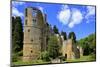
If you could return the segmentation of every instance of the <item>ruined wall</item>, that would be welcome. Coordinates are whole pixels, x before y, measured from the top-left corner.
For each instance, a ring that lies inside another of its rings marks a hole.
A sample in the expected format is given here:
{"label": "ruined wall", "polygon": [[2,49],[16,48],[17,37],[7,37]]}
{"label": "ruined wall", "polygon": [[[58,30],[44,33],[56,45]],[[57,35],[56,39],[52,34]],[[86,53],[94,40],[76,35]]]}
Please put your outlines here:
{"label": "ruined wall", "polygon": [[[28,15],[27,16],[25,15],[24,30],[24,39],[23,44],[24,42],[23,49],[23,61],[32,61],[38,59],[41,53],[41,51],[43,47],[41,46],[45,45],[43,43],[44,41],[43,38],[44,40],[43,36],[44,38],[43,34],[44,34],[42,29],[43,29],[45,22],[43,20],[43,16],[41,12],[36,8],[30,8],[32,7],[28,8],[27,7],[27,12],[24,12]],[[36,16],[34,12],[34,10],[36,12]]]}
{"label": "ruined wall", "polygon": [[75,44],[74,45],[71,39],[69,39],[64,41],[63,40],[62,53],[64,57],[66,57],[67,60],[78,58],[80,57],[80,53],[79,50]]}

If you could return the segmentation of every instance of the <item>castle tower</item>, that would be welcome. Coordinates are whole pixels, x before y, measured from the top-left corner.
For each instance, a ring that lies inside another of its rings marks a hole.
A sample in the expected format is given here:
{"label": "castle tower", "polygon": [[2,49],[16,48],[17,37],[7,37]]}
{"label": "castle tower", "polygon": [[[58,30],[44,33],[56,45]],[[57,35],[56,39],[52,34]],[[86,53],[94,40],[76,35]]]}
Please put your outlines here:
{"label": "castle tower", "polygon": [[63,42],[63,57],[64,55],[67,59],[67,60],[79,58],[80,57],[80,53],[78,49],[76,44],[73,43],[72,39],[68,39],[68,40]]}
{"label": "castle tower", "polygon": [[39,9],[30,7],[28,8],[25,9],[25,14],[24,29],[24,34],[23,49],[23,60],[24,62],[28,61],[32,61],[38,59],[40,55],[42,48],[44,39],[43,41],[43,36],[44,32],[43,34],[43,29],[45,22],[43,18],[43,15]]}
{"label": "castle tower", "polygon": [[66,47],[67,51],[66,49],[67,59],[71,59],[75,58],[75,55],[73,49],[73,45],[75,44],[72,43],[72,39],[68,39],[67,42],[67,46]]}

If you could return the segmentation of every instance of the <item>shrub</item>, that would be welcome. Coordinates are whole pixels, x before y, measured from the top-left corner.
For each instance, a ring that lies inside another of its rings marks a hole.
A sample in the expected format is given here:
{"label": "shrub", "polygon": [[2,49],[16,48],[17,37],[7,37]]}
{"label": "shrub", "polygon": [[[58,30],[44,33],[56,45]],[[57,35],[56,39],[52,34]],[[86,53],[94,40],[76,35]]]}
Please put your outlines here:
{"label": "shrub", "polygon": [[17,62],[18,60],[18,55],[16,54],[12,54],[12,62]]}
{"label": "shrub", "polygon": [[45,51],[41,53],[41,59],[44,61],[50,61],[49,55],[47,51]]}
{"label": "shrub", "polygon": [[18,56],[23,56],[23,51],[22,50],[18,52]]}

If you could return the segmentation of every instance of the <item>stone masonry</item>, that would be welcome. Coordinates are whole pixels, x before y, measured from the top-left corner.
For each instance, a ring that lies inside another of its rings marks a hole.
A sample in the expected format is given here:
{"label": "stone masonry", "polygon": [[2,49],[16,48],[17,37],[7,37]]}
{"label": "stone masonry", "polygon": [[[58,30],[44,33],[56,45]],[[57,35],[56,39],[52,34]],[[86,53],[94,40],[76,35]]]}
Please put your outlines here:
{"label": "stone masonry", "polygon": [[36,8],[30,7],[28,8],[26,8],[25,11],[25,15],[24,30],[24,38],[23,45],[24,43],[23,48],[23,61],[32,61],[38,59],[40,55],[41,51],[47,50],[46,49],[46,35],[47,37],[46,33],[45,28],[46,30],[45,26],[46,28],[46,21],[44,17],[46,16],[44,15],[43,15],[41,11]]}

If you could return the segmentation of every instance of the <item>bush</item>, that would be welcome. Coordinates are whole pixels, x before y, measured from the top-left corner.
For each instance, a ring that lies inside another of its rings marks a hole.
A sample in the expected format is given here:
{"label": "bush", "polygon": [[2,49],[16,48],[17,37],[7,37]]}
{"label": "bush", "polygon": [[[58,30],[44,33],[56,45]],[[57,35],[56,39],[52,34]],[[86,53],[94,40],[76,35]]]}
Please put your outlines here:
{"label": "bush", "polygon": [[64,61],[67,59],[63,56],[60,56],[59,58]]}
{"label": "bush", "polygon": [[20,60],[21,60],[21,58],[23,55],[23,51],[18,51],[20,52],[13,52],[12,55],[12,62],[16,62]]}
{"label": "bush", "polygon": [[59,53],[60,47],[58,43],[58,40],[56,36],[51,36],[48,42],[48,51],[50,58],[54,59],[58,57],[59,57],[60,51]]}
{"label": "bush", "polygon": [[41,59],[44,61],[50,61],[49,54],[47,51],[45,51],[41,53]]}
{"label": "bush", "polygon": [[18,60],[18,55],[16,54],[12,54],[12,62],[17,62]]}
{"label": "bush", "polygon": [[23,56],[23,51],[19,51],[18,54],[18,56]]}

